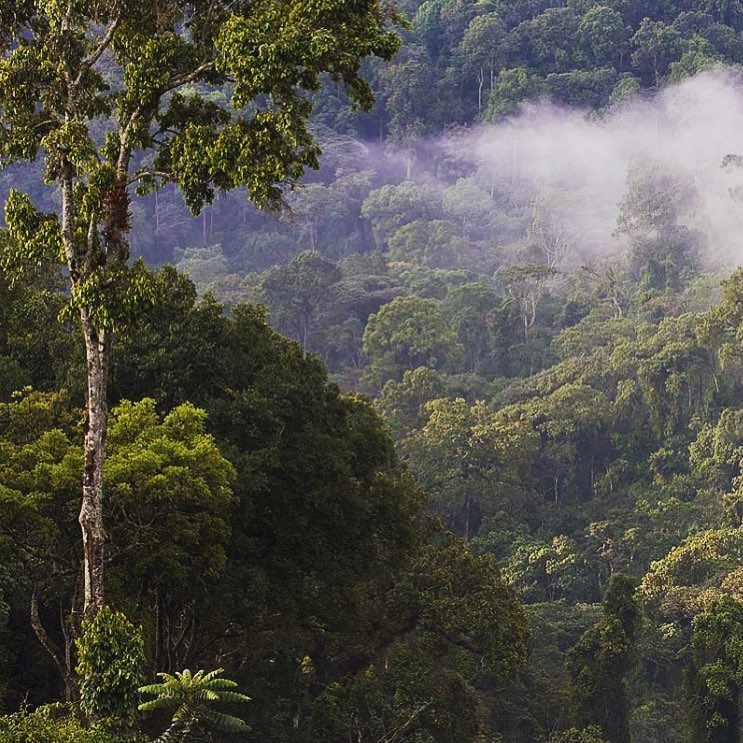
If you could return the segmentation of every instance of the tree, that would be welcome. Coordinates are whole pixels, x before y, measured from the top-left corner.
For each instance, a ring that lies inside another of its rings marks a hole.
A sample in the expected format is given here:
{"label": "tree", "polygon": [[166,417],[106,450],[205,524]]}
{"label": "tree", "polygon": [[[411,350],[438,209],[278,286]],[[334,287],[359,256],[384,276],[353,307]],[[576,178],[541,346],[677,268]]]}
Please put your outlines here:
{"label": "tree", "polygon": [[688,665],[686,673],[686,691],[691,739],[696,743],[735,743],[741,737],[741,690],[743,682],[743,608],[739,601],[728,596],[724,596],[717,599],[702,613],[694,619],[692,640],[688,650]]}
{"label": "tree", "polygon": [[520,31],[529,49],[529,60],[536,63],[537,68],[546,73],[567,71],[574,63],[577,54],[578,31],[581,20],[572,7],[550,7],[536,17],[522,24]]}
{"label": "tree", "polygon": [[575,682],[576,701],[582,714],[589,722],[599,726],[603,736],[608,743],[629,743],[629,708],[626,689],[626,676],[630,667],[640,617],[639,607],[634,596],[635,582],[626,576],[619,574],[612,576],[603,603],[603,616],[595,626],[587,631],[570,653],[569,666]]}
{"label": "tree", "polygon": [[562,215],[567,212],[566,205],[567,196],[552,190],[540,192],[534,199],[532,205],[533,213],[532,219],[527,230],[527,237],[534,246],[542,255],[545,263],[548,268],[556,271],[560,269],[563,261],[576,240],[569,222],[569,218]]}
{"label": "tree", "polygon": [[450,326],[455,332],[464,350],[464,371],[484,376],[491,375],[498,367],[497,350],[494,345],[489,326],[491,317],[502,305],[502,300],[487,282],[471,282],[449,290],[443,305],[444,311]]}
{"label": "tree", "polygon": [[494,87],[496,74],[504,59],[506,50],[506,34],[503,22],[498,13],[489,13],[473,18],[461,41],[460,50],[464,57],[466,70],[475,72],[478,88],[478,112],[483,108],[483,92],[486,79],[488,83],[488,91],[492,91]]}
{"label": "tree", "polygon": [[276,267],[267,272],[261,283],[261,292],[279,328],[290,334],[297,339],[305,353],[309,350],[312,342],[313,325],[322,309],[329,306],[332,295],[332,288],[341,279],[341,272],[334,264],[324,259],[315,251],[303,251],[285,266]]}
{"label": "tree", "polygon": [[389,239],[390,259],[394,261],[410,262],[415,261],[432,268],[444,268],[453,266],[460,262],[464,249],[464,242],[451,222],[440,220],[428,220],[418,219],[401,227]]}
{"label": "tree", "polygon": [[[213,438],[205,432],[206,418],[203,412],[186,403],[159,417],[152,399],[136,403],[124,402],[112,409],[105,477],[110,512],[114,516],[109,527],[109,592],[114,601],[152,630],[151,654],[163,669],[196,649],[182,628],[190,626],[197,604],[206,602],[207,582],[219,579],[226,564],[234,469],[220,453]],[[77,581],[81,554],[71,526],[59,514],[74,513],[77,487],[82,469],[81,432],[74,422],[80,417],[62,394],[27,393],[9,404],[0,405],[0,448],[4,464],[0,471],[0,531],[13,530],[14,536],[6,560],[22,579],[12,592],[12,598],[27,612],[30,603],[32,629],[52,660],[65,684],[66,697],[76,698],[76,679],[72,676],[73,640],[79,632],[80,599]],[[126,632],[120,620],[107,609],[99,620],[90,616],[82,627],[85,652],[79,650],[83,689],[106,682],[114,687],[124,678],[127,658],[117,667],[105,655],[118,642],[105,638]],[[56,628],[48,629],[50,607]],[[108,680],[102,668],[115,668]]]}
{"label": "tree", "polygon": [[488,729],[486,694],[482,688],[484,679],[493,678],[502,685],[525,665],[527,630],[523,611],[515,593],[503,579],[490,555],[473,555],[465,541],[434,531],[435,544],[422,544],[387,599],[400,632],[387,646],[382,660],[371,663],[346,686],[328,686],[319,700],[325,715],[315,730],[315,739],[333,741],[362,740],[385,741],[487,741]]}
{"label": "tree", "polygon": [[241,718],[222,712],[214,708],[225,703],[250,702],[250,697],[235,691],[238,684],[221,676],[225,669],[217,669],[207,673],[202,670],[193,673],[187,669],[174,675],[163,673],[157,674],[162,678],[162,682],[139,687],[140,693],[156,697],[139,705],[139,711],[149,712],[159,709],[175,709],[170,726],[157,740],[163,743],[186,743],[197,740],[199,733],[206,729],[212,728],[228,733],[247,731],[248,726]]}
{"label": "tree", "polygon": [[617,64],[621,67],[626,49],[626,29],[620,13],[613,8],[602,5],[598,5],[589,9],[582,19],[579,28],[580,39],[584,49],[594,63],[598,65],[609,64]]}
{"label": "tree", "polygon": [[432,187],[418,184],[412,181],[405,181],[397,185],[386,185],[369,193],[362,206],[362,215],[371,222],[377,247],[383,248],[394,234],[402,227],[417,220],[435,220],[440,216],[441,206],[441,198],[438,192]]}
{"label": "tree", "polygon": [[521,104],[536,97],[545,92],[545,85],[543,80],[529,71],[526,67],[504,69],[499,75],[488,99],[488,104],[484,117],[487,122],[496,123],[505,117],[515,113]]}
{"label": "tree", "polygon": [[496,275],[510,296],[518,303],[524,331],[524,339],[528,341],[530,331],[537,321],[537,307],[551,281],[553,281],[557,271],[549,266],[524,264],[501,268]]}
{"label": "tree", "polygon": [[643,70],[655,86],[660,86],[662,78],[666,73],[671,63],[680,56],[681,40],[679,30],[660,21],[654,21],[646,17],[631,40],[633,64]]}
{"label": "tree", "polygon": [[311,183],[303,186],[295,191],[290,200],[290,217],[295,219],[300,223],[302,239],[309,250],[316,251],[321,243],[325,232],[337,231],[338,223],[343,217],[347,211],[347,206],[344,202],[344,194],[339,190],[332,189],[317,183]]}
{"label": "tree", "polygon": [[442,207],[445,215],[453,221],[460,224],[463,238],[487,235],[489,226],[492,219],[495,208],[489,193],[471,178],[462,178],[444,192],[442,196]]}
{"label": "tree", "polygon": [[381,92],[388,118],[388,137],[404,152],[407,181],[412,177],[417,139],[431,132],[436,122],[440,121],[444,115],[443,103],[440,97],[431,93],[440,87],[435,70],[424,50],[416,45],[408,45],[401,52],[395,63],[385,68],[380,74]]}
{"label": "tree", "polygon": [[377,409],[381,412],[386,424],[398,439],[402,439],[414,430],[423,426],[428,417],[426,404],[432,400],[443,398],[448,390],[440,373],[426,367],[420,367],[416,369],[405,371],[401,382],[390,380],[384,386],[375,404]]}
{"label": "tree", "polygon": [[527,426],[513,425],[501,419],[482,401],[471,406],[462,398],[451,400],[435,399],[425,405],[429,418],[423,427],[406,441],[403,447],[412,470],[431,494],[433,508],[441,514],[448,528],[471,540],[477,533],[484,515],[519,510],[518,496],[523,483],[528,480],[528,463],[536,447],[534,432]]}
{"label": "tree", "polygon": [[416,296],[396,297],[370,317],[363,338],[363,350],[370,364],[368,375],[370,383],[380,386],[389,379],[400,380],[404,372],[422,366],[428,366],[435,369],[444,369],[457,359],[458,351],[455,336],[447,326],[437,302],[431,299],[424,299]]}
{"label": "tree", "polygon": [[688,173],[670,170],[667,166],[651,163],[632,170],[628,176],[628,191],[620,205],[618,232],[630,237],[630,271],[633,279],[645,289],[681,288],[698,270],[698,256],[701,238],[699,234],[687,226],[690,215],[697,213],[699,197],[692,179]]}
{"label": "tree", "polygon": [[[328,72],[344,82],[352,100],[364,107],[372,105],[371,87],[357,74],[362,59],[373,54],[389,59],[399,42],[391,27],[400,16],[375,0],[366,0],[349,8],[341,2],[318,5],[298,0],[238,7],[228,2],[175,2],[171,4],[109,0],[99,3],[5,3],[0,8],[3,54],[0,70],[0,158],[4,164],[44,157],[46,181],[60,188],[61,205],[57,213],[39,212],[28,195],[12,190],[6,202],[1,264],[10,271],[62,258],[70,281],[70,310],[78,314],[85,342],[87,365],[87,418],[82,503],[79,518],[84,545],[85,612],[96,612],[104,603],[105,534],[103,524],[103,470],[107,421],[107,385],[113,332],[124,327],[136,304],[148,295],[143,268],[129,265],[130,187],[143,194],[173,182],[179,186],[194,213],[212,201],[214,190],[245,186],[251,199],[260,205],[277,206],[283,193],[279,184],[295,183],[307,166],[317,166],[318,149],[305,124],[313,105],[306,93],[319,89],[321,73]],[[208,95],[209,89],[231,82],[231,99],[224,103]]]}

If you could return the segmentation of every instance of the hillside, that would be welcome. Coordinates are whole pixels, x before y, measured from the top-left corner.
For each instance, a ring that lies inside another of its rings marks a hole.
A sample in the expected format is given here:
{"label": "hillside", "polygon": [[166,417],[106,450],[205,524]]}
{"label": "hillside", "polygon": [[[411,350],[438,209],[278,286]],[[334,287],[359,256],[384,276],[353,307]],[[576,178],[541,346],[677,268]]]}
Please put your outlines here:
{"label": "hillside", "polygon": [[743,733],[743,268],[743,4],[723,2],[432,0],[391,5],[288,0],[282,3],[90,4],[0,3],[0,19],[8,30],[0,63],[0,188],[6,211],[0,239],[0,683],[0,743],[127,743],[231,740],[316,743],[736,743]]}

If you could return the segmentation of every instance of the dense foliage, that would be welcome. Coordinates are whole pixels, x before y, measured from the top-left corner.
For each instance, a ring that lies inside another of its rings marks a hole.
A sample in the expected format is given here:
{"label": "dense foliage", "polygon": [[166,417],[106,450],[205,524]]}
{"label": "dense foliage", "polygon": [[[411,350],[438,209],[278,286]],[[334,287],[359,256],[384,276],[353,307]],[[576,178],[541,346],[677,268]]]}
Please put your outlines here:
{"label": "dense foliage", "polygon": [[[239,306],[229,318],[214,301],[198,302],[192,283],[168,269],[156,278],[165,299],[152,307],[136,332],[121,339],[114,369],[113,390],[141,402],[121,401],[112,413],[105,478],[108,495],[111,601],[143,628],[140,635],[121,616],[103,609],[90,624],[78,625],[80,546],[73,519],[81,466],[79,392],[44,391],[46,368],[35,368],[35,355],[10,353],[15,365],[34,386],[0,403],[3,634],[0,644],[4,667],[3,703],[9,710],[26,697],[32,703],[51,700],[68,686],[68,697],[99,718],[122,717],[143,674],[222,664],[251,698],[249,718],[254,739],[313,740],[321,729],[326,740],[344,740],[349,730],[403,725],[426,734],[457,737],[462,724],[475,739],[487,729],[487,679],[511,677],[524,662],[526,631],[520,604],[489,557],[477,557],[423,513],[423,494],[396,462],[391,440],[368,402],[330,386],[322,365],[270,329],[260,309]],[[61,375],[72,374],[79,363],[73,342],[71,354],[54,359]],[[42,290],[28,285],[17,301]],[[137,665],[142,641],[147,659]],[[365,699],[362,718],[357,699]]]}
{"label": "dense foliage", "polygon": [[[0,66],[0,151],[8,161],[43,156],[73,157],[82,214],[97,229],[111,205],[94,186],[108,173],[103,135],[136,105],[121,90],[157,96],[132,146],[143,197],[133,201],[125,240],[142,264],[120,254],[125,292],[110,356],[105,494],[107,607],[86,618],[77,522],[86,433],[85,326],[70,310],[70,291],[44,251],[55,239],[58,192],[43,185],[39,161],[3,170],[0,189],[27,191],[40,212],[17,193],[9,196],[0,289],[0,695],[0,741],[132,743],[153,739],[357,743],[666,743],[740,740],[743,711],[743,273],[709,261],[705,237],[689,217],[701,204],[698,182],[652,158],[634,163],[618,206],[572,182],[536,187],[520,178],[521,162],[495,168],[479,150],[462,155],[457,127],[502,122],[538,98],[604,113],[714,65],[743,63],[743,7],[737,2],[407,0],[402,46],[389,64],[365,56],[393,54],[395,11],[361,2],[361,28],[344,25],[345,5],[303,3],[283,17],[271,3],[241,7],[242,21],[210,16],[217,3],[193,5],[205,20],[182,35],[177,4],[149,4],[142,30],[112,4],[82,3],[66,22],[59,3],[0,3],[0,19],[12,32],[28,21],[38,43],[1,40],[9,50]],[[90,69],[85,132],[69,131],[55,94],[70,72],[50,64],[60,29],[73,65],[114,20],[122,36]],[[193,64],[195,49],[223,61],[180,82],[177,96],[143,73]],[[584,199],[615,232],[614,253],[570,208]],[[242,124],[277,117],[267,149],[255,152]],[[266,167],[262,174],[224,162],[239,149]],[[306,21],[353,36],[359,47],[324,33],[305,39]],[[283,202],[291,209],[274,215],[256,210],[239,185],[256,201]],[[317,171],[290,188],[316,156],[315,141],[324,149]],[[740,193],[732,189],[717,211],[740,209]],[[246,46],[269,59],[265,79]]]}

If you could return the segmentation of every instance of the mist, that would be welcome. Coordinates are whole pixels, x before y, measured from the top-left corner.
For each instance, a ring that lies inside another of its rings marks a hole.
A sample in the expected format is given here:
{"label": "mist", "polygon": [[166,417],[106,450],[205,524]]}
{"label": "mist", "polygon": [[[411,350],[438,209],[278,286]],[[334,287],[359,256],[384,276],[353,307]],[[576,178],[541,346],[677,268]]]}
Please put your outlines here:
{"label": "mist", "polygon": [[735,198],[735,190],[743,184],[743,168],[722,166],[726,155],[743,154],[743,75],[718,68],[658,92],[653,97],[637,97],[600,115],[557,106],[547,101],[526,105],[520,114],[497,126],[484,126],[441,142],[450,157],[469,165],[473,177],[492,193],[506,194],[515,202],[534,204],[536,199],[555,227],[563,232],[573,259],[610,256],[624,249],[626,237],[617,232],[617,221],[631,174],[648,166],[688,182],[692,193],[678,221],[701,234],[706,267],[726,267],[743,262],[743,203]]}

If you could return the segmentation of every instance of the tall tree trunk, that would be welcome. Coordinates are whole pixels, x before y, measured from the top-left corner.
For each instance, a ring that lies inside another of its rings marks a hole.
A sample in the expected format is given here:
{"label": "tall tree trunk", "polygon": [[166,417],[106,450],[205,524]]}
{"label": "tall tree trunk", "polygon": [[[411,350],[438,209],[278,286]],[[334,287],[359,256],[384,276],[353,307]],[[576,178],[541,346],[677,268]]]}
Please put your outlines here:
{"label": "tall tree trunk", "polygon": [[[95,614],[103,605],[104,597],[103,585],[105,533],[103,526],[103,465],[105,457],[105,436],[108,416],[107,395],[108,364],[110,341],[107,331],[97,329],[91,317],[89,308],[81,307],[80,316],[86,350],[87,412],[84,448],[84,464],[81,507],[79,515],[83,543],[84,611],[85,615]],[[81,256],[74,237],[75,209],[73,182],[73,169],[69,162],[63,160],[61,174],[62,216],[61,236],[73,291],[81,279],[82,266],[91,259],[92,244],[88,245],[87,255]],[[89,242],[93,233],[92,227],[89,233]]]}
{"label": "tall tree trunk", "polygon": [[103,467],[105,459],[105,442],[108,416],[107,389],[109,361],[110,336],[108,331],[95,328],[87,310],[81,310],[81,318],[86,348],[87,393],[87,418],[84,446],[85,450],[82,500],[79,518],[82,534],[84,561],[84,611],[86,615],[94,614],[104,605],[104,595],[105,534],[103,519]]}

